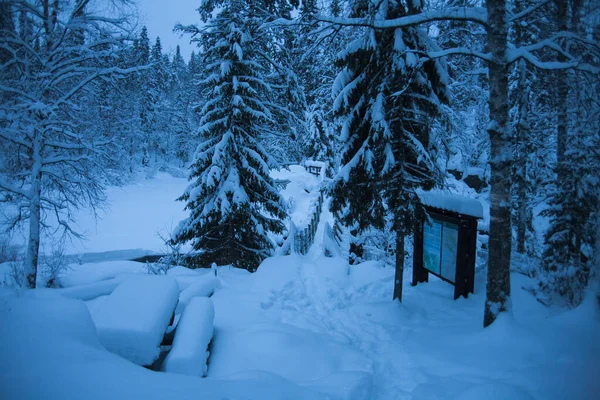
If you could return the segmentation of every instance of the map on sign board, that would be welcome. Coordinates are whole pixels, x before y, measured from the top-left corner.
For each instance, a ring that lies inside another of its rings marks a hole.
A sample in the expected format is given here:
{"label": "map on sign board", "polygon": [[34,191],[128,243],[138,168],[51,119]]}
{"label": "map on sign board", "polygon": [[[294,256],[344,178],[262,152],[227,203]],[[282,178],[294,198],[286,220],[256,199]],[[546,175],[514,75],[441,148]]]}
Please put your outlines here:
{"label": "map on sign board", "polygon": [[423,233],[423,265],[428,270],[439,275],[441,266],[441,251],[442,225],[440,221],[432,220],[432,224],[425,223]]}
{"label": "map on sign board", "polygon": [[458,244],[458,225],[433,219],[431,224],[425,222],[423,233],[423,265],[427,270],[440,276],[452,282],[455,282],[456,270],[456,263]]}
{"label": "map on sign board", "polygon": [[443,224],[441,258],[441,276],[452,282],[455,282],[456,274],[456,266],[458,243],[458,226],[452,223],[444,222]]}

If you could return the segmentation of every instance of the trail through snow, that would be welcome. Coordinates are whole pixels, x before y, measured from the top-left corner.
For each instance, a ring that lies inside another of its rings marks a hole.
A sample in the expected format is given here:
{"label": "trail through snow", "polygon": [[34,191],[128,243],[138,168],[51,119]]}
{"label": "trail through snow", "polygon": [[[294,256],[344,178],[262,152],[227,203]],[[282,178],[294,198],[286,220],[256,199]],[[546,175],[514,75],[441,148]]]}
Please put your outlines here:
{"label": "trail through snow", "polygon": [[[327,208],[328,198],[322,213],[313,245],[297,270],[297,276],[278,291],[274,291],[267,302],[263,303],[263,308],[274,314],[278,314],[282,321],[299,327],[312,329],[329,336],[364,355],[369,362],[368,368],[373,374],[372,388],[370,399],[409,399],[417,384],[424,381],[424,375],[419,371],[401,345],[406,329],[395,326],[388,328],[369,319],[370,313],[361,313],[360,309],[352,308],[362,301],[370,299],[370,295],[375,295],[377,300],[385,301],[390,293],[386,288],[391,289],[393,276],[386,270],[383,277],[363,284],[353,285],[351,277],[352,269],[343,259],[323,258],[323,236],[325,232],[325,222],[333,222],[333,217]],[[390,353],[394,353],[394,361],[389,359]],[[376,263],[372,263],[374,268],[382,268]]]}
{"label": "trail through snow", "polygon": [[[461,397],[462,393],[483,385],[482,393],[524,393],[524,398],[531,394],[540,399],[560,399],[573,394],[579,399],[593,399],[600,390],[596,377],[600,370],[600,365],[594,358],[600,356],[600,345],[591,338],[599,332],[597,314],[592,313],[583,324],[588,328],[576,328],[573,334],[582,336],[579,345],[561,339],[563,326],[553,321],[564,312],[543,307],[521,288],[527,285],[523,276],[514,275],[513,313],[503,317],[489,329],[482,329],[485,277],[482,272],[476,275],[476,294],[453,301],[451,286],[432,277],[429,283],[405,289],[403,304],[390,301],[393,290],[394,271],[376,262],[364,263],[358,266],[349,266],[343,259],[323,257],[322,241],[325,222],[333,219],[325,206],[314,244],[307,255],[299,258],[294,278],[278,289],[272,291],[262,307],[271,318],[327,336],[362,354],[368,362],[365,368],[373,375],[367,399],[449,399]],[[579,384],[569,383],[564,379],[571,379]],[[405,275],[405,283],[411,281]]]}

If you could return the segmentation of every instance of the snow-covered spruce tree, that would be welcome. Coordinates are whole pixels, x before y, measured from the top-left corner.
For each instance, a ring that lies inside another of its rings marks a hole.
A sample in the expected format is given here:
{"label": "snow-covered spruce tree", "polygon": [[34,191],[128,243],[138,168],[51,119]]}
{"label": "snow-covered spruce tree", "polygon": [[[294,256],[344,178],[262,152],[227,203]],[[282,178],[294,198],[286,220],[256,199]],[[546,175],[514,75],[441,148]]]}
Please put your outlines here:
{"label": "snow-covered spruce tree", "polygon": [[303,116],[307,108],[305,89],[302,85],[299,76],[300,70],[294,38],[298,35],[293,26],[282,26],[268,23],[281,18],[289,19],[291,10],[299,4],[293,0],[262,0],[256,2],[261,10],[259,18],[263,21],[262,36],[266,39],[264,55],[268,61],[264,66],[269,68],[265,73],[265,77],[271,82],[274,90],[272,102],[282,107],[279,111],[273,114],[274,124],[278,127],[276,131],[262,135],[261,139],[266,149],[276,161],[283,163],[292,162],[299,163],[303,156],[303,150],[301,146],[305,131],[304,120]]}
{"label": "snow-covered spruce tree", "polygon": [[543,215],[550,217],[550,227],[545,237],[546,247],[543,256],[543,265],[546,273],[541,282],[543,289],[550,293],[556,293],[564,297],[569,305],[577,305],[582,301],[584,290],[587,286],[590,272],[591,252],[586,250],[595,244],[595,222],[593,216],[599,205],[600,182],[598,180],[598,164],[591,159],[589,149],[600,146],[599,138],[586,132],[579,131],[570,133],[564,160],[558,168],[565,169],[560,173],[572,178],[559,183],[549,200],[548,209],[544,210]]}
{"label": "snow-covered spruce tree", "polygon": [[334,139],[331,133],[331,126],[324,117],[321,109],[314,105],[305,113],[306,134],[303,139],[304,156],[308,159],[319,161],[327,162],[330,170],[326,172],[329,177],[332,171],[334,156],[333,151]]}
{"label": "snow-covered spruce tree", "polygon": [[[432,129],[432,139],[439,150],[438,163],[445,161],[445,171],[461,179],[461,174],[471,167],[485,169],[489,158],[490,143],[486,128],[488,124],[488,86],[485,62],[478,58],[466,55],[455,55],[446,59],[448,72],[449,105],[445,106],[443,115],[434,122]],[[485,47],[485,28],[470,21],[451,20],[431,22],[427,27],[435,36],[436,43],[442,48],[452,48],[468,42],[471,49],[482,51]],[[444,0],[444,6],[471,6],[479,0]]]}
{"label": "snow-covered spruce tree", "polygon": [[[533,193],[533,183],[531,179],[531,157],[536,148],[532,130],[540,125],[536,125],[532,113],[534,97],[533,88],[536,78],[534,68],[522,58],[512,66],[512,71],[509,77],[510,125],[512,130],[514,162],[512,173],[512,192],[513,223],[516,233],[516,252],[524,254],[526,250],[526,239],[533,230],[532,221],[533,216],[530,205],[530,200]],[[529,44],[536,33],[536,29],[532,29],[529,23],[515,24],[511,35],[516,46],[521,46]],[[530,0],[514,0],[514,10],[521,10],[525,6],[531,6]]]}
{"label": "snow-covered spruce tree", "polygon": [[[335,82],[333,91],[336,96],[335,107],[339,115],[343,116],[342,140],[345,144],[342,156],[342,168],[335,178],[333,189],[332,211],[337,212],[346,225],[356,227],[359,232],[371,227],[384,228],[386,212],[393,214],[396,237],[396,277],[394,297],[401,301],[405,236],[412,233],[414,222],[423,210],[415,190],[420,187],[430,188],[442,177],[428,153],[430,124],[443,102],[447,101],[444,66],[440,61],[420,58],[418,54],[428,51],[433,45],[423,30],[411,27],[388,30],[377,30],[365,27],[347,47],[337,62],[342,69]],[[352,17],[370,17],[376,20],[404,16],[419,10],[407,7],[403,1],[372,2],[368,0],[359,0],[352,3]]]}
{"label": "snow-covered spruce tree", "polygon": [[142,149],[143,153],[142,164],[145,166],[153,166],[159,161],[159,157],[164,153],[163,145],[167,142],[165,135],[168,128],[169,108],[166,102],[166,94],[169,75],[167,69],[168,60],[163,56],[161,42],[158,36],[155,42],[150,50],[149,59],[150,68],[142,73],[140,117],[143,145]]}
{"label": "snow-covered spruce tree", "polygon": [[[512,245],[512,235],[510,205],[511,182],[510,178],[511,152],[510,131],[508,127],[508,65],[523,58],[538,68],[548,70],[573,69],[595,73],[600,71],[596,61],[592,61],[570,54],[571,47],[566,44],[576,43],[584,45],[589,49],[598,47],[594,42],[571,32],[547,32],[548,36],[543,35],[533,45],[516,48],[507,40],[509,23],[520,23],[523,18],[547,6],[552,2],[543,1],[508,18],[507,0],[487,0],[484,7],[454,6],[428,10],[415,15],[380,21],[372,18],[334,18],[322,15],[316,17],[319,21],[330,22],[338,26],[373,27],[380,29],[396,29],[402,27],[417,26],[424,23],[446,20],[477,22],[486,28],[487,48],[488,52],[484,53],[473,49],[458,46],[430,54],[436,57],[454,54],[464,54],[478,57],[488,62],[489,92],[489,123],[487,128],[490,139],[490,231],[486,301],[484,316],[484,326],[489,326],[501,313],[510,309],[510,257]],[[556,0],[556,4],[561,4],[563,0]]]}
{"label": "snow-covered spruce tree", "polygon": [[302,2],[292,53],[295,67],[306,97],[306,108],[304,114],[304,128],[300,139],[303,158],[326,162],[330,165],[328,175],[332,174],[335,164],[334,151],[336,140],[331,133],[334,128],[332,108],[331,83],[336,74],[334,63],[337,51],[336,45],[342,41],[335,42],[335,31],[322,26],[314,19],[314,15],[319,12],[319,3],[314,0],[308,0]]}
{"label": "snow-covered spruce tree", "polygon": [[13,19],[19,18],[18,29],[3,29],[0,35],[0,46],[5,61],[0,68],[0,154],[12,156],[11,162],[0,164],[0,201],[12,203],[17,211],[11,222],[17,224],[28,221],[28,231],[24,269],[27,286],[34,289],[36,282],[41,233],[47,215],[52,215],[66,234],[77,234],[72,228],[70,217],[72,210],[85,205],[97,205],[103,198],[103,187],[100,178],[104,161],[111,157],[110,141],[98,137],[94,124],[88,124],[85,116],[85,102],[96,80],[108,80],[129,71],[112,65],[108,62],[122,50],[126,33],[122,20],[95,14],[92,10],[104,9],[90,0],[63,1],[59,0],[15,0],[7,2]]}
{"label": "snow-covered spruce tree", "polygon": [[[135,99],[135,129],[130,138],[130,146],[129,151],[131,164],[130,169],[132,173],[141,165],[143,166],[148,163],[148,150],[146,145],[148,141],[152,113],[151,100],[149,93],[149,71],[145,69],[134,75],[135,80],[132,79],[133,89],[131,94]],[[150,62],[150,52],[151,48],[147,28],[144,25],[134,43],[133,56],[137,65],[149,66]]]}
{"label": "snow-covered spruce tree", "polygon": [[181,55],[180,47],[177,46],[171,65],[169,92],[170,114],[170,120],[168,126],[171,139],[166,152],[170,157],[174,157],[183,167],[188,162],[194,149],[192,137],[191,106],[192,96],[194,87],[186,64]]}
{"label": "snow-covered spruce tree", "polygon": [[[600,144],[599,108],[597,100],[600,78],[595,74],[589,74],[578,71],[563,71],[562,75],[568,82],[557,86],[557,152],[556,185],[547,198],[548,208],[542,213],[550,218],[550,226],[545,236],[546,248],[543,255],[543,278],[540,283],[547,294],[557,294],[563,297],[569,306],[577,306],[583,299],[583,294],[590,278],[591,264],[595,262],[592,249],[597,241],[596,222],[596,215],[600,201],[600,190],[598,154],[596,150]],[[570,9],[568,14],[565,4],[557,4],[557,24],[573,34],[583,34],[587,30],[581,19],[583,2],[575,0],[567,2]],[[600,48],[596,48],[596,54],[586,54],[580,43],[569,43],[572,52],[592,61],[600,56]]]}
{"label": "snow-covered spruce tree", "polygon": [[[208,266],[214,262],[221,265],[228,264],[254,271],[263,259],[271,253],[273,245],[267,236],[267,232],[281,232],[283,228],[282,220],[285,216],[283,202],[269,175],[270,158],[258,140],[260,135],[271,128],[272,114],[268,100],[272,95],[270,85],[264,78],[265,67],[260,56],[262,41],[254,2],[233,0],[218,2],[205,2],[199,9],[206,23],[199,35],[205,54],[205,69],[199,86],[208,99],[202,108],[199,135],[206,139],[197,149],[190,176],[192,182],[180,199],[186,202],[186,209],[190,211],[190,216],[181,222],[174,234],[174,242],[191,242],[193,249],[198,250],[197,263]],[[207,18],[216,6],[220,9],[214,18]],[[197,32],[197,27],[186,27],[187,32]]]}

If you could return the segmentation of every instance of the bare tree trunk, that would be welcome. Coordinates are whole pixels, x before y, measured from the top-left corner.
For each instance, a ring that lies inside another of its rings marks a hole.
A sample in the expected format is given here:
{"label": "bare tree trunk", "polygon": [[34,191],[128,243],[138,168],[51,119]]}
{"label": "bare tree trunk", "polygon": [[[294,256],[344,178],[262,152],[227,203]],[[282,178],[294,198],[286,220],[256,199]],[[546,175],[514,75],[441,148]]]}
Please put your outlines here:
{"label": "bare tree trunk", "polygon": [[[527,154],[529,146],[528,134],[530,134],[529,111],[529,98],[530,90],[528,80],[528,72],[526,60],[520,59],[517,66],[518,78],[516,106],[518,111],[518,119],[515,126],[516,154],[514,180],[517,198],[516,203],[516,213],[515,217],[517,253],[525,254],[525,248],[526,234],[528,223],[527,194]],[[519,47],[524,44],[524,30],[518,22],[515,26],[515,46]],[[522,4],[520,0],[515,1],[515,10],[522,10]]]}
{"label": "bare tree trunk", "polygon": [[484,319],[484,327],[489,326],[498,317],[499,313],[508,310],[510,298],[510,260],[512,235],[511,230],[511,222],[510,197],[511,185],[510,176],[511,154],[510,137],[508,127],[508,71],[506,54],[507,44],[507,12],[505,0],[487,0],[488,22],[487,32],[489,48],[492,54],[492,60],[489,65],[489,75],[490,93],[489,97],[490,119],[488,130],[491,142],[491,158],[490,230],[489,249],[488,273]]}
{"label": "bare tree trunk", "polygon": [[595,245],[594,252],[594,261],[591,268],[590,275],[590,287],[592,291],[595,295],[597,300],[598,307],[600,310],[600,232],[600,213],[600,209],[598,209],[596,215],[596,232],[597,232],[594,245]]}
{"label": "bare tree trunk", "polygon": [[[558,169],[557,184],[560,185],[562,180],[565,178],[561,167],[565,160],[566,145],[567,139],[567,125],[568,111],[567,107],[568,87],[568,71],[565,69],[560,69],[556,71],[557,124],[557,161]],[[556,18],[558,30],[565,32],[568,30],[567,17],[567,0],[555,0],[556,6]],[[564,57],[559,56],[559,60],[564,62]]]}
{"label": "bare tree trunk", "polygon": [[404,256],[405,236],[404,238],[405,233],[404,229],[400,220],[397,216],[397,220],[395,224],[396,236],[396,255],[395,278],[394,287],[393,300],[398,299],[401,303],[402,301],[403,273],[404,269]]}
{"label": "bare tree trunk", "polygon": [[527,160],[529,125],[528,120],[529,106],[528,101],[529,91],[527,85],[527,68],[525,60],[519,60],[519,90],[520,90],[518,103],[519,113],[519,120],[516,127],[517,154],[515,177],[515,183],[517,186],[516,222],[516,233],[517,253],[525,254],[525,248],[526,234],[528,223],[527,194],[528,196],[527,185]]}
{"label": "bare tree trunk", "polygon": [[40,240],[41,212],[41,188],[42,170],[41,147],[40,141],[36,134],[33,141],[32,153],[33,164],[31,174],[31,182],[29,204],[29,231],[24,268],[24,274],[27,286],[32,289],[36,287],[36,283],[38,264]]}

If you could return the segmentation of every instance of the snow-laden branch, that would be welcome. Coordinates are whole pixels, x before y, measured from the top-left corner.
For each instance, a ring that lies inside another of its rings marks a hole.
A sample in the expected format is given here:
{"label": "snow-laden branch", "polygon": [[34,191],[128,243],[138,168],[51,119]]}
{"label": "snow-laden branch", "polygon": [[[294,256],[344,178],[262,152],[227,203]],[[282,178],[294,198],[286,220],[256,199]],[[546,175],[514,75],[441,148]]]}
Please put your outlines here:
{"label": "snow-laden branch", "polygon": [[31,143],[28,143],[23,140],[21,140],[18,136],[14,135],[10,135],[9,132],[13,130],[4,129],[0,129],[0,137],[18,145],[22,146],[26,148],[31,148]]}
{"label": "snow-laden branch", "polygon": [[7,191],[11,193],[16,194],[25,198],[28,199],[31,197],[31,193],[4,180],[4,179],[0,178],[0,189]]}
{"label": "snow-laden branch", "polygon": [[424,53],[419,51],[407,50],[407,52],[412,52],[417,53],[426,57],[430,59],[434,59],[441,58],[451,55],[464,55],[473,56],[481,59],[485,61],[491,61],[492,59],[491,53],[485,53],[474,50],[464,47],[457,47],[436,51],[432,51]]}
{"label": "snow-laden branch", "polygon": [[510,55],[513,62],[521,58],[522,58],[533,65],[537,68],[544,70],[576,69],[577,70],[594,74],[600,74],[600,67],[577,60],[564,62],[556,61],[542,61],[530,52],[524,51],[520,51],[517,49],[512,55],[510,50],[506,53]]}
{"label": "snow-laden branch", "polygon": [[136,72],[140,71],[143,67],[124,68],[117,67],[107,68],[98,71],[90,75],[83,79],[69,91],[62,96],[56,103],[57,106],[66,102],[76,94],[90,83],[96,79],[103,76],[121,75],[125,75]]}
{"label": "snow-laden branch", "polygon": [[[57,156],[44,158],[42,161],[43,165],[57,164],[61,163],[72,162],[77,162],[85,160],[93,161],[92,157],[86,154],[81,155],[77,155]],[[42,171],[45,172],[45,170]]]}
{"label": "snow-laden branch", "polygon": [[427,11],[420,13],[387,20],[375,19],[369,17],[365,18],[353,18],[335,17],[324,15],[315,15],[317,21],[343,26],[362,26],[377,29],[383,29],[407,27],[435,21],[467,21],[487,25],[488,18],[486,9],[482,7],[449,7],[444,9]]}
{"label": "snow-laden branch", "polygon": [[552,0],[541,0],[536,3],[525,9],[515,14],[510,15],[509,22],[513,22],[523,18],[538,10],[540,8],[550,3],[551,3]]}

